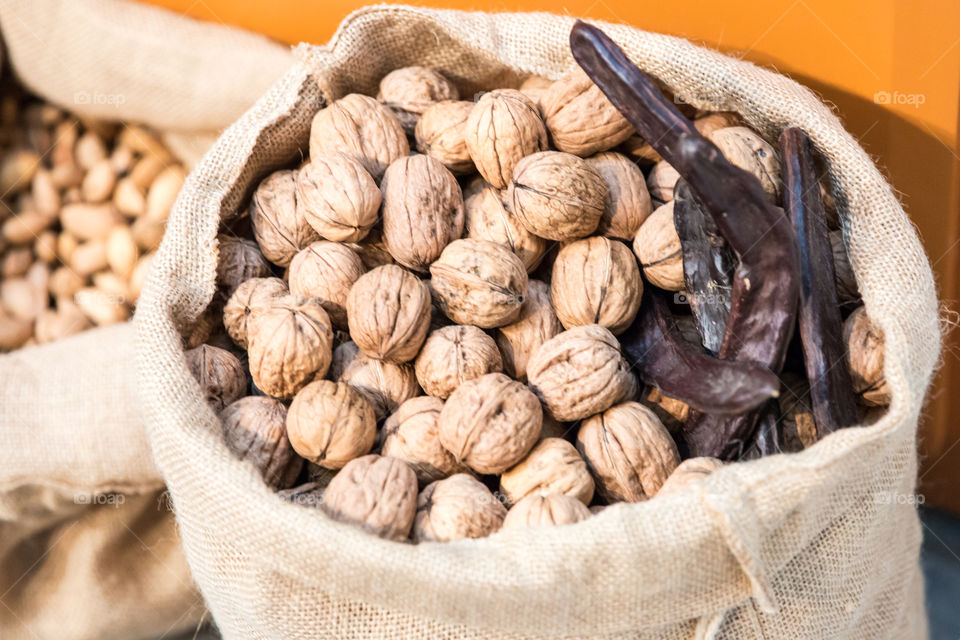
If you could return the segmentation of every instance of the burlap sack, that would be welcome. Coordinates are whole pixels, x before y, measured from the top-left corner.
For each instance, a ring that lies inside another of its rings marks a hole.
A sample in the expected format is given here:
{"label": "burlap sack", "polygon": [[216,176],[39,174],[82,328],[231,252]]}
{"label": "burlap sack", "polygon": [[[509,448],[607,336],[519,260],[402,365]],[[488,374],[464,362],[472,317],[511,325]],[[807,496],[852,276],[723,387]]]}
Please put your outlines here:
{"label": "burlap sack", "polygon": [[538,14],[491,15],[393,6],[361,10],[347,18],[327,47],[301,47],[300,60],[260,101],[229,128],[191,174],[179,198],[137,315],[140,391],[155,456],[172,495],[188,562],[225,638],[531,638],[564,637],[641,638],[923,638],[926,634],[918,553],[921,527],[909,499],[916,476],[916,421],[939,351],[937,304],[929,265],[910,221],[869,157],[816,97],[789,79],[676,39],[622,26],[602,25],[637,64],[665,82],[682,99],[700,107],[735,110],[772,138],[787,124],[804,128],[827,160],[867,311],[887,335],[886,375],[894,398],[888,414],[873,427],[843,429],[803,453],[728,466],[693,491],[640,504],[620,504],[578,525],[547,529],[503,531],[487,539],[415,546],[384,541],[327,518],[318,510],[284,503],[261,482],[252,466],[236,461],[225,448],[217,422],[184,366],[179,330],[199,315],[214,293],[215,241],[219,219],[243,205],[259,177],[295,159],[306,147],[311,116],[326,102],[352,91],[375,92],[378,78],[393,68],[416,63],[436,67],[458,81],[466,94],[531,72],[555,77],[573,65],[567,46],[571,18]]}

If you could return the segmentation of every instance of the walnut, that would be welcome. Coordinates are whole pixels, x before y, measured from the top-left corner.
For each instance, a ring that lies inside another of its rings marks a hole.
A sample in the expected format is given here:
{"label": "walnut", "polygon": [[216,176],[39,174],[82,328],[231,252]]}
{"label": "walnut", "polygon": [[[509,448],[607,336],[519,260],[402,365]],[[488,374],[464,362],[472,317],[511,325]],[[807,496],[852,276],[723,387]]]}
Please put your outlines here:
{"label": "walnut", "polygon": [[346,243],[346,245],[358,254],[366,269],[372,269],[377,267],[397,263],[388,251],[382,238],[382,234],[379,227],[374,227],[361,243]]}
{"label": "walnut", "polygon": [[490,241],[508,246],[521,260],[528,272],[534,269],[540,262],[547,250],[547,241],[529,232],[519,221],[513,213],[507,210],[501,198],[501,193],[481,180],[482,186],[465,201],[466,227],[466,237]]}
{"label": "walnut", "polygon": [[429,330],[431,310],[430,292],[426,284],[414,275],[397,265],[386,265],[371,270],[359,278],[350,290],[347,300],[348,323],[351,337],[360,349],[368,356],[390,362],[406,362],[415,358]]}
{"label": "walnut", "polygon": [[633,322],[639,309],[643,286],[636,260],[628,247],[619,241],[600,236],[570,242],[559,251],[553,269],[551,283],[551,296],[557,316],[565,328],[593,324],[605,326],[615,334],[623,333]]}
{"label": "walnut", "polygon": [[403,461],[371,454],[349,461],[330,482],[323,495],[323,510],[333,519],[352,524],[385,539],[397,541],[406,540],[409,535],[417,509],[417,481],[414,473]]}
{"label": "walnut", "polygon": [[363,393],[373,408],[378,421],[393,413],[402,403],[420,393],[413,367],[409,364],[396,364],[370,358],[360,353],[349,364],[340,376],[340,381],[347,383]]}
{"label": "walnut", "polygon": [[639,167],[622,154],[611,152],[605,152],[587,159],[587,164],[603,177],[607,187],[607,196],[605,202],[605,208],[596,231],[600,235],[632,242],[640,226],[653,210],[651,201],[643,174]]}
{"label": "walnut", "polygon": [[252,278],[260,278],[272,276],[271,266],[261,252],[256,242],[231,236],[220,234],[217,238],[218,259],[217,268],[217,282],[227,297],[231,296],[239,285]]}
{"label": "walnut", "polygon": [[490,535],[500,528],[507,513],[506,509],[484,485],[471,475],[460,473],[428,485],[419,495],[412,536],[414,542],[438,541],[445,542],[468,538],[482,538]]}
{"label": "walnut", "polygon": [[474,106],[472,102],[449,100],[434,104],[425,110],[416,125],[415,135],[418,151],[439,160],[450,172],[457,174],[468,174],[476,170],[466,144],[464,133],[467,119]]}
{"label": "walnut", "polygon": [[443,445],[459,461],[480,473],[501,473],[521,461],[537,441],[542,423],[542,409],[535,395],[524,385],[500,373],[491,373],[462,384],[452,393],[440,414],[440,438]]}
{"label": "walnut", "polygon": [[553,81],[542,76],[532,75],[523,80],[518,89],[530,99],[533,103],[539,107],[541,98],[546,91],[553,83]]}
{"label": "walnut", "polygon": [[669,291],[682,291],[684,287],[684,279],[682,247],[674,222],[673,213],[674,202],[670,201],[656,209],[647,219],[640,228],[633,243],[633,250],[640,262],[646,279],[656,286]]}
{"label": "walnut", "polygon": [[464,382],[477,378],[488,373],[502,371],[502,361],[500,353],[494,340],[480,329],[470,325],[451,325],[432,332],[425,342],[415,362],[415,369],[417,381],[427,394],[440,398],[445,399]]}
{"label": "walnut", "polygon": [[584,420],[577,435],[577,447],[596,479],[599,492],[609,501],[639,502],[653,496],[680,462],[678,451],[672,438],[653,411],[636,402],[625,402]]}
{"label": "walnut", "polygon": [[272,174],[261,182],[252,197],[249,212],[254,235],[262,253],[270,262],[282,266],[288,266],[296,253],[321,237],[306,221],[302,208],[297,206],[296,185],[297,171],[282,170]]}
{"label": "walnut", "polygon": [[383,235],[387,248],[397,262],[416,271],[425,272],[431,263],[439,257],[445,246],[462,235],[464,224],[464,210],[461,190],[455,178],[438,160],[426,155],[418,155],[399,159],[388,167],[381,186],[383,194]]}
{"label": "walnut", "polygon": [[384,438],[381,453],[404,461],[414,470],[421,485],[425,485],[435,481],[467,470],[442,445],[439,438],[439,418],[444,402],[438,398],[427,396],[408,399],[387,419],[383,426]]}
{"label": "walnut", "polygon": [[561,438],[548,438],[540,441],[520,463],[503,473],[500,480],[500,488],[508,504],[515,504],[530,495],[555,493],[571,496],[581,501],[586,507],[594,496],[594,482],[584,461],[571,443]]}
{"label": "walnut", "polygon": [[674,167],[665,161],[660,161],[654,165],[650,171],[646,181],[648,192],[652,199],[660,203],[666,203],[674,200],[674,191],[677,183],[681,177]]}
{"label": "walnut", "polygon": [[870,406],[885,406],[890,404],[891,396],[884,372],[884,354],[885,340],[883,332],[871,322],[866,313],[865,307],[858,307],[845,321],[843,329],[854,390],[858,395],[861,403]]}
{"label": "walnut", "polygon": [[288,410],[279,400],[263,396],[248,396],[231,403],[221,413],[223,431],[227,447],[238,458],[252,462],[263,478],[266,484],[275,489],[290,487],[296,482],[304,462],[296,453],[287,438],[285,423]]}
{"label": "walnut", "polygon": [[332,152],[315,156],[296,173],[296,192],[297,206],[301,216],[318,235],[330,241],[345,242],[355,242],[365,238],[377,221],[382,198],[376,183],[360,161],[344,153]]}
{"label": "walnut", "polygon": [[521,260],[505,246],[483,240],[469,238],[455,241],[449,244],[438,259],[430,267],[432,288],[444,313],[453,321],[462,324],[470,324],[483,328],[491,328],[509,324],[518,318],[528,284],[528,276]]}
{"label": "walnut", "polygon": [[670,433],[678,433],[689,416],[690,408],[686,403],[666,395],[656,387],[649,387],[642,396],[643,403],[655,413]]}
{"label": "walnut", "polygon": [[723,128],[740,126],[744,123],[738,113],[732,112],[713,112],[699,117],[694,120],[694,125],[700,134],[706,137],[710,136],[716,131]]}
{"label": "walnut", "polygon": [[376,421],[374,411],[362,393],[346,383],[317,380],[303,387],[296,395],[290,405],[286,421],[287,434],[292,446],[300,456],[324,468],[339,469],[349,461],[370,452],[376,436]]}
{"label": "walnut", "polygon": [[775,148],[756,133],[747,127],[739,126],[716,129],[708,137],[731,163],[756,176],[764,190],[775,200],[779,197],[781,181],[781,168],[779,156]]}
{"label": "walnut", "polygon": [[659,489],[656,495],[666,495],[678,493],[686,489],[690,486],[700,481],[716,470],[723,466],[723,462],[716,458],[704,457],[694,457],[683,461],[676,467]]}
{"label": "walnut", "polygon": [[621,401],[634,398],[638,390],[637,381],[619,350],[619,343],[610,331],[598,325],[588,325],[567,330],[545,342],[528,361],[527,372],[530,386],[555,418],[562,421],[579,420],[601,412]]}
{"label": "walnut", "polygon": [[521,92],[511,89],[499,89],[484,94],[477,102],[467,119],[464,136],[470,155],[479,172],[490,184],[499,189],[505,188],[511,179],[515,167],[522,158],[530,154],[547,149],[548,145],[546,129],[536,106]]}
{"label": "walnut", "polygon": [[245,349],[248,347],[248,327],[251,319],[271,306],[273,299],[289,293],[286,282],[278,278],[252,278],[240,284],[224,306],[223,315],[223,323],[228,333],[237,345]]}
{"label": "walnut", "polygon": [[619,152],[623,154],[643,167],[647,168],[663,160],[660,155],[639,133],[634,133],[623,143],[618,148]]}
{"label": "walnut", "polygon": [[298,253],[290,263],[288,275],[289,286],[292,293],[318,299],[336,327],[347,328],[347,315],[346,306],[349,290],[365,271],[362,261],[356,253],[343,244],[325,241],[316,241]]}
{"label": "walnut", "polygon": [[349,340],[340,344],[333,350],[331,362],[327,375],[328,379],[334,381],[338,381],[351,363],[360,355],[359,349],[355,342]]}
{"label": "walnut", "polygon": [[243,367],[237,357],[224,349],[208,345],[201,345],[184,353],[187,365],[200,387],[204,398],[214,411],[218,413],[227,405],[242,397],[246,392],[247,378]]}
{"label": "walnut", "polygon": [[545,151],[525,157],[516,165],[506,198],[514,213],[526,229],[537,236],[558,241],[573,239],[588,236],[595,231],[605,210],[607,194],[607,187],[603,177],[584,160],[574,155],[553,151]]}
{"label": "walnut", "polygon": [[563,331],[563,327],[556,315],[551,300],[549,286],[538,280],[529,280],[527,294],[522,304],[519,317],[513,323],[500,327],[497,331],[496,340],[501,352],[505,371],[513,377],[522,381],[527,380],[527,363],[532,354],[545,342]]}
{"label": "walnut", "polygon": [[269,395],[280,398],[290,398],[311,380],[325,375],[331,362],[333,335],[329,316],[317,300],[292,294],[272,298],[267,309],[253,314],[252,321],[248,322],[248,355],[250,372],[255,385]]}
{"label": "walnut", "polygon": [[621,113],[614,107],[603,93],[581,69],[576,69],[555,82],[541,97],[541,109],[554,146],[561,151],[585,157],[615,147],[630,137],[634,130]]}
{"label": "walnut", "polygon": [[583,502],[571,496],[559,494],[531,494],[522,499],[508,511],[501,527],[505,528],[535,526],[549,526],[573,524],[591,517],[591,511]]}
{"label": "walnut", "polygon": [[456,86],[437,71],[419,66],[413,66],[393,70],[381,79],[377,99],[393,110],[408,135],[412,135],[420,117],[431,105],[441,101],[457,100],[460,96]]}
{"label": "walnut", "polygon": [[409,154],[409,145],[402,126],[394,113],[371,97],[359,94],[349,94],[321,110],[314,116],[311,126],[309,150],[312,159],[331,152],[341,152],[359,161],[375,180],[379,180],[388,166],[395,160]]}

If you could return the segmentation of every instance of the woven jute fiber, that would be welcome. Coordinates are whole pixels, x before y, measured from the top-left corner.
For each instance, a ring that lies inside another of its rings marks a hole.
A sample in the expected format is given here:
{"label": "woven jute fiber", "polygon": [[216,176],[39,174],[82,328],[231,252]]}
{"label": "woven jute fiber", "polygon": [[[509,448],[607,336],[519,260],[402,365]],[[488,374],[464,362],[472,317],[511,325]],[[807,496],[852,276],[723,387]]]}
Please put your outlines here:
{"label": "woven jute fiber", "polygon": [[414,546],[385,541],[327,518],[321,511],[283,502],[262,483],[253,467],[229,455],[217,420],[185,367],[180,334],[204,309],[214,294],[217,226],[246,203],[259,178],[296,160],[306,150],[311,116],[326,103],[350,92],[375,93],[378,79],[390,69],[415,64],[437,68],[460,84],[462,94],[512,82],[531,72],[555,78],[574,65],[567,47],[571,18],[540,14],[482,14],[394,6],[363,9],[347,17],[327,47],[301,46],[298,63],[224,133],[190,175],[177,202],[136,316],[140,395],[156,460],[171,493],[189,565],[225,638],[826,638],[924,638],[926,633],[918,552],[921,537],[917,514],[908,499],[916,482],[916,420],[940,350],[937,304],[930,268],[914,229],[881,173],[833,114],[810,91],[781,76],[677,39],[616,25],[601,25],[638,65],[664,82],[679,98],[698,107],[738,111],[754,127],[773,139],[788,124],[805,129],[827,162],[850,253],[868,313],[887,335],[885,373],[894,397],[889,411],[875,426],[844,429],[801,453],[727,466],[691,491],[638,504],[619,504],[573,526],[500,532],[486,539]]}

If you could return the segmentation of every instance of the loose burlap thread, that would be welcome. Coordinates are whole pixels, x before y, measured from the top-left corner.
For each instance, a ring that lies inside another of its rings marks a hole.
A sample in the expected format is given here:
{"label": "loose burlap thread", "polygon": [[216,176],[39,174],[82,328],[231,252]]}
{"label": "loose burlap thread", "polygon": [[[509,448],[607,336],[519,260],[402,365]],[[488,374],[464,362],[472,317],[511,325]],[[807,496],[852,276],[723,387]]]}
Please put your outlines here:
{"label": "loose burlap thread", "polygon": [[220,221],[245,204],[259,177],[296,160],[306,149],[311,116],[327,102],[350,92],[375,93],[377,81],[388,70],[416,63],[437,68],[456,81],[465,95],[534,73],[555,77],[574,66],[567,46],[571,18],[541,14],[483,14],[393,6],[364,9],[347,17],[327,47],[300,46],[299,61],[264,97],[227,130],[189,176],[177,202],[137,313],[140,392],[154,454],[172,495],[188,563],[225,638],[597,638],[914,638],[926,636],[918,555],[921,527],[909,500],[916,478],[916,420],[940,350],[937,305],[930,267],[914,230],[889,186],[863,150],[814,94],[786,78],[674,38],[618,25],[601,25],[640,67],[663,81],[679,98],[698,107],[738,111],[754,127],[773,139],[785,125],[803,127],[826,159],[851,258],[868,312],[887,336],[885,373],[894,398],[888,413],[874,426],[842,429],[804,452],[724,467],[691,491],[638,504],[618,504],[575,526],[503,531],[485,539],[413,546],[385,541],[328,518],[320,511],[283,502],[264,485],[252,467],[233,458],[224,446],[218,423],[186,369],[179,334],[206,307],[215,289],[215,239]]}

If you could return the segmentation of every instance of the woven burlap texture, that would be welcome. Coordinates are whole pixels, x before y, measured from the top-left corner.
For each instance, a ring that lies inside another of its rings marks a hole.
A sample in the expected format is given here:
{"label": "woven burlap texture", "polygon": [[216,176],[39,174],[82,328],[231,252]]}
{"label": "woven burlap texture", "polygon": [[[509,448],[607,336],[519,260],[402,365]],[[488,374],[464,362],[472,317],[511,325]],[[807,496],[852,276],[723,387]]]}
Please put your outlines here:
{"label": "woven burlap texture", "polygon": [[909,500],[916,474],[916,422],[939,350],[937,304],[930,268],[914,229],[879,170],[826,106],[807,90],[781,76],[673,38],[615,25],[602,25],[638,65],[660,79],[682,99],[697,106],[740,111],[751,125],[773,138],[788,124],[804,128],[826,160],[867,311],[887,335],[886,375],[894,398],[888,414],[873,427],[844,429],[802,453],[728,466],[688,493],[610,508],[577,526],[503,531],[487,539],[415,546],[384,541],[327,518],[320,511],[285,503],[268,490],[251,466],[235,461],[223,444],[216,416],[207,408],[185,366],[179,332],[204,309],[214,292],[217,224],[244,204],[259,177],[296,160],[306,147],[311,117],[325,102],[353,91],[375,93],[377,81],[388,70],[414,63],[435,67],[457,81],[466,95],[534,72],[555,78],[573,65],[567,45],[571,18],[539,14],[492,15],[394,6],[364,9],[349,16],[326,47],[300,47],[300,62],[226,132],[190,175],[177,203],[136,316],[140,391],[155,456],[172,495],[189,564],[225,638],[532,638],[561,637],[644,638],[909,638],[926,636],[918,558],[920,526]]}

